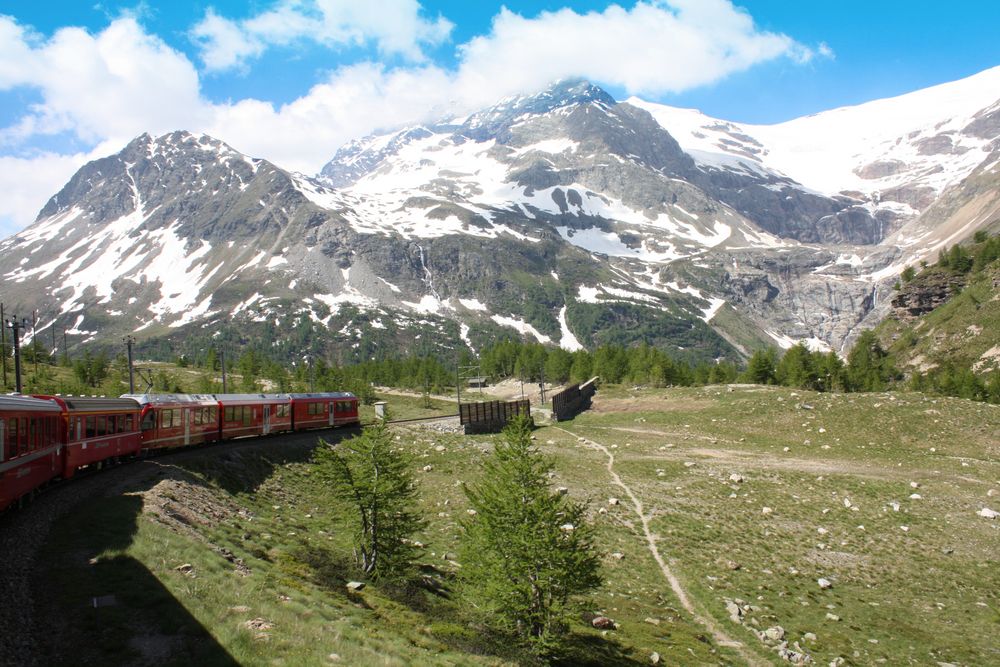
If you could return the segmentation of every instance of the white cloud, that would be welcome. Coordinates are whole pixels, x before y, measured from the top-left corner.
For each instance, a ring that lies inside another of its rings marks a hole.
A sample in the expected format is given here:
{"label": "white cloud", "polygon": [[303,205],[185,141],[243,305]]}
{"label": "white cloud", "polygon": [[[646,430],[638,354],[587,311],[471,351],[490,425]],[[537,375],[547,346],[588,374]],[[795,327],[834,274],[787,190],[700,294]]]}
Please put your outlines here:
{"label": "white cloud", "polygon": [[[460,46],[458,67],[449,70],[424,62],[392,69],[375,62],[343,65],[295,101],[281,106],[252,98],[214,105],[201,95],[198,70],[185,55],[146,31],[134,17],[118,18],[96,35],[77,28],[63,28],[46,41],[8,17],[0,16],[0,91],[30,85],[43,99],[0,133],[0,150],[20,155],[4,165],[3,183],[18,192],[17,203],[0,204],[0,216],[12,216],[21,227],[68,178],[67,166],[80,156],[23,157],[25,147],[40,135],[67,134],[91,146],[102,143],[110,154],[144,131],[156,135],[178,129],[206,132],[251,155],[306,173],[318,171],[342,143],[377,129],[410,124],[486,106],[504,95],[535,90],[560,77],[582,76],[635,93],[655,94],[707,84],[766,60],[785,56],[799,63],[813,57],[813,51],[784,35],[758,31],[749,15],[726,0],[646,0],[627,10],[614,5],[601,12],[581,14],[565,9],[526,18],[504,9],[494,19],[491,31]],[[451,26],[445,19],[422,19],[417,0],[392,0],[392,4],[343,0],[320,0],[310,3],[286,0],[272,9],[237,23],[210,11],[194,30],[200,32],[208,69],[237,66],[263,54],[270,47],[304,39],[308,29],[317,29],[313,39],[329,45],[365,43],[386,52],[419,60],[421,46],[445,39]]]}
{"label": "white cloud", "polygon": [[88,156],[83,154],[65,155],[47,153],[42,155],[26,158],[0,156],[0,192],[5,193],[0,199],[0,239],[15,233],[33,220],[46,201],[59,190],[87,160]]}
{"label": "white cloud", "polygon": [[785,55],[801,62],[812,57],[812,51],[787,36],[757,30],[750,15],[725,0],[639,1],[631,10],[613,4],[604,11],[580,14],[568,9],[542,13],[537,18],[526,18],[504,9],[495,17],[491,34],[475,38],[460,48],[462,53],[461,77],[466,85],[513,85],[515,80],[522,85],[529,80],[536,88],[557,77],[582,76],[625,88],[629,94],[658,94],[681,91],[707,84],[761,62]]}
{"label": "white cloud", "polygon": [[207,69],[214,71],[244,66],[248,60],[260,56],[269,46],[288,46],[299,41],[313,41],[329,47],[365,45],[370,42],[384,55],[400,55],[412,61],[424,61],[422,45],[436,45],[446,40],[453,26],[448,20],[440,16],[433,20],[422,17],[420,4],[415,0],[382,0],[375,2],[352,0],[283,0],[270,9],[247,19],[236,21],[221,17],[210,8],[202,21],[193,28],[192,36],[201,49],[201,56]]}

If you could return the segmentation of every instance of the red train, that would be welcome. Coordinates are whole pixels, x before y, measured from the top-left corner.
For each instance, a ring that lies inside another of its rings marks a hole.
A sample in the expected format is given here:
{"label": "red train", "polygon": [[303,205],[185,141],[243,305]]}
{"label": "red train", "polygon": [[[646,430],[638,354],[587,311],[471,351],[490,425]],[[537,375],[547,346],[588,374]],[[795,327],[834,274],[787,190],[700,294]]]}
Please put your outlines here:
{"label": "red train", "polygon": [[55,479],[69,479],[81,468],[102,466],[151,451],[198,445],[243,437],[256,437],[277,433],[359,424],[358,398],[346,392],[300,394],[124,395],[120,398],[0,395],[0,511],[32,494],[40,487]]}

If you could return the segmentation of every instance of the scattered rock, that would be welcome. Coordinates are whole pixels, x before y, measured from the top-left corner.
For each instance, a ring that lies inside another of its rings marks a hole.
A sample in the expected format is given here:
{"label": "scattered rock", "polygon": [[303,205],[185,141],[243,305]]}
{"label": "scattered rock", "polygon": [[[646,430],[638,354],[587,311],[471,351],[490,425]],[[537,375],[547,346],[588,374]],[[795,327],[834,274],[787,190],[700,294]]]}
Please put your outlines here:
{"label": "scattered rock", "polygon": [[917,482],[913,481],[911,482],[910,483],[910,487],[914,489],[920,488],[920,484]]}
{"label": "scattered rock", "polygon": [[661,659],[659,654],[657,652],[653,652],[650,656],[650,663],[654,665],[655,665],[659,664]]}
{"label": "scattered rock", "polygon": [[423,466],[422,470],[424,471],[422,472],[430,472],[434,469],[433,465],[428,464],[428,465]]}
{"label": "scattered rock", "polygon": [[174,568],[177,571],[187,574],[193,571],[193,566],[189,563],[185,563]]}
{"label": "scattered rock", "polygon": [[817,583],[821,589],[825,590],[832,587],[832,582],[825,578],[818,578]]}
{"label": "scattered rock", "polygon": [[356,592],[360,591],[364,589],[366,585],[364,582],[352,581],[345,586],[349,591]]}
{"label": "scattered rock", "polygon": [[258,632],[266,631],[272,629],[274,624],[260,617],[244,622],[243,625],[247,629]]}
{"label": "scattered rock", "polygon": [[803,635],[803,640],[805,641],[809,641],[814,642],[817,640],[817,636],[813,633],[812,632],[808,632]]}
{"label": "scattered rock", "polygon": [[621,561],[625,558],[624,554],[620,552],[614,552],[609,555],[613,558],[613,559]]}
{"label": "scattered rock", "polygon": [[574,530],[575,530],[575,528],[574,524],[570,523],[565,523],[560,526],[560,529],[564,531],[565,532],[570,532]]}
{"label": "scattered rock", "polygon": [[697,463],[695,462],[684,462],[684,466],[687,468],[693,467],[697,465]]}
{"label": "scattered rock", "polygon": [[609,498],[608,503],[611,506],[616,506],[620,505],[620,500],[617,498]]}
{"label": "scattered rock", "polygon": [[733,571],[737,571],[741,569],[741,564],[731,560],[726,561],[726,566],[729,570]]}
{"label": "scattered rock", "polygon": [[659,626],[661,622],[659,618],[648,617],[644,619],[644,622],[652,625]]}
{"label": "scattered rock", "polygon": [[744,483],[745,479],[742,475],[737,473],[734,473],[729,476],[729,480],[734,483],[739,484]]}
{"label": "scattered rock", "polygon": [[990,489],[986,492],[987,497],[994,497],[998,495],[998,491],[995,489]]}
{"label": "scattered rock", "polygon": [[327,656],[328,660],[332,662],[337,662],[341,660],[341,656],[338,656],[340,655],[336,653],[332,653]]}
{"label": "scattered rock", "polygon": [[775,641],[780,641],[784,638],[785,634],[784,629],[780,626],[774,626],[769,628],[764,631],[764,635],[768,640]]}
{"label": "scattered rock", "polygon": [[230,611],[236,613],[247,613],[252,610],[249,606],[241,605],[237,605],[239,606],[230,607]]}
{"label": "scattered rock", "polygon": [[446,448],[442,445],[438,445],[434,447],[434,451],[439,452],[444,452]]}
{"label": "scattered rock", "polygon": [[728,601],[726,604],[726,609],[730,616],[731,620],[735,623],[740,623],[743,615],[743,612],[739,605],[732,601]]}
{"label": "scattered rock", "polygon": [[762,514],[767,515],[769,515],[773,513],[773,509],[766,506],[762,508]]}
{"label": "scattered rock", "polygon": [[918,500],[922,499],[922,495],[915,493],[914,493],[909,496],[909,499],[914,500]]}
{"label": "scattered rock", "polygon": [[570,488],[566,487],[558,487],[556,490],[559,495],[564,495],[568,494]]}
{"label": "scattered rock", "polygon": [[466,513],[470,516],[475,516],[479,513],[474,509],[470,508],[466,510]]}
{"label": "scattered rock", "polygon": [[828,620],[834,622],[838,622],[841,620],[839,616],[835,614],[831,613],[828,612],[825,617],[827,621]]}
{"label": "scattered rock", "polygon": [[596,616],[591,622],[592,627],[602,630],[613,630],[618,628],[617,624],[611,619],[605,616]]}
{"label": "scattered rock", "polygon": [[992,509],[984,507],[978,513],[979,516],[990,519],[996,519],[1000,514]]}

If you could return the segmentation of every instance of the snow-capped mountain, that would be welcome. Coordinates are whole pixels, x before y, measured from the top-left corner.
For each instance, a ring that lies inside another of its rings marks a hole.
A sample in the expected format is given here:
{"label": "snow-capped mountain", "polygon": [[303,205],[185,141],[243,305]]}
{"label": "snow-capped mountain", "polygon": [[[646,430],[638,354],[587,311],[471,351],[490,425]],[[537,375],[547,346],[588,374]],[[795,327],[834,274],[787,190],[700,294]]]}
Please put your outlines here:
{"label": "snow-capped mountain", "polygon": [[[0,284],[9,307],[40,311],[40,332],[52,325],[86,340],[129,332],[192,352],[222,331],[257,332],[285,354],[307,345],[365,358],[392,346],[424,350],[471,346],[511,333],[566,347],[643,340],[703,358],[736,357],[763,343],[789,345],[797,339],[836,350],[881,313],[891,284],[902,268],[994,220],[1000,188],[1000,106],[995,94],[1000,68],[954,84],[769,127],[743,126],[637,100],[621,103],[586,81],[563,81],[536,95],[513,97],[471,115],[357,140],[340,149],[316,178],[287,172],[264,160],[252,159],[209,137],[177,132],[157,138],[140,136],[118,154],[84,166],[44,208],[33,226],[0,244]],[[821,153],[830,157],[817,168],[810,159]],[[911,103],[922,109],[904,117]]]}

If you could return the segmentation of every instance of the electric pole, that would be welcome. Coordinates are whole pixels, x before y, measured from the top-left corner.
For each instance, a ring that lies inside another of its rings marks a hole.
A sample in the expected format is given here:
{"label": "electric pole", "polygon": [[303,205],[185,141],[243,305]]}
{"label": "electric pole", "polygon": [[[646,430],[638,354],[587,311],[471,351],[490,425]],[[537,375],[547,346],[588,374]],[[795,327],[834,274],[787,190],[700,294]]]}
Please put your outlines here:
{"label": "electric pole", "polygon": [[2,365],[2,378],[4,390],[6,390],[8,381],[7,378],[6,355],[6,330],[4,312],[4,307],[2,303],[0,303],[0,365]]}
{"label": "electric pole", "polygon": [[13,354],[14,358],[15,374],[15,390],[19,395],[22,391],[21,364],[19,337],[20,332],[28,327],[28,320],[25,318],[18,322],[16,315],[5,323],[12,331]]}
{"label": "electric pole", "polygon": [[127,348],[127,355],[129,378],[129,394],[135,394],[133,358],[133,345],[135,342],[135,338],[131,335],[127,335],[121,339]]}

